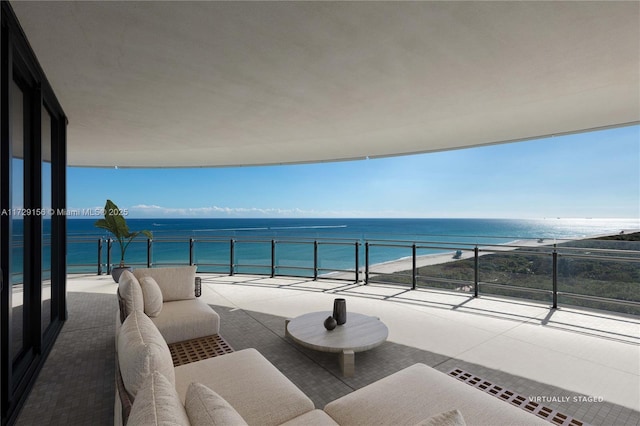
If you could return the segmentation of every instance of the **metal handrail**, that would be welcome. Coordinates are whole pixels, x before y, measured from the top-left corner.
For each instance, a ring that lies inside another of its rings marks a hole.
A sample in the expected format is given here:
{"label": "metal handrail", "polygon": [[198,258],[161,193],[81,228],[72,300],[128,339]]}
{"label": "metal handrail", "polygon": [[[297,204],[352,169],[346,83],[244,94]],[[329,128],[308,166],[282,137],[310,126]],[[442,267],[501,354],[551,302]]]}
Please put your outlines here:
{"label": "metal handrail", "polygon": [[[612,299],[596,296],[579,294],[570,292],[558,292],[559,295],[570,297],[602,302],[610,302]],[[627,300],[621,299],[616,299],[617,303],[629,306],[640,307],[640,302],[636,301]]]}
{"label": "metal handrail", "polygon": [[527,287],[520,286],[516,286],[504,284],[500,284],[485,282],[479,282],[478,284],[482,286],[507,289],[515,290],[520,291],[526,291],[530,292],[548,294],[552,294],[553,290],[544,289]]}

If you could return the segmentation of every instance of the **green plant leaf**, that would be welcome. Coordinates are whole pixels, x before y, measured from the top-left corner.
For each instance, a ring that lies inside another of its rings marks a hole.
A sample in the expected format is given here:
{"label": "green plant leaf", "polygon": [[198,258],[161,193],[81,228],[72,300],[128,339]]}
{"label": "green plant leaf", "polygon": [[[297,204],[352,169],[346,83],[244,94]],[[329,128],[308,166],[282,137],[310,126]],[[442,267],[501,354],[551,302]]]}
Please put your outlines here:
{"label": "green plant leaf", "polygon": [[139,235],[142,234],[146,236],[150,239],[152,238],[152,233],[146,230],[133,232],[129,230],[125,217],[121,213],[121,211],[115,203],[109,199],[107,199],[104,209],[104,219],[100,219],[95,222],[94,226],[104,229],[112,233],[119,245],[121,253],[120,266],[124,266],[126,250],[131,241]]}

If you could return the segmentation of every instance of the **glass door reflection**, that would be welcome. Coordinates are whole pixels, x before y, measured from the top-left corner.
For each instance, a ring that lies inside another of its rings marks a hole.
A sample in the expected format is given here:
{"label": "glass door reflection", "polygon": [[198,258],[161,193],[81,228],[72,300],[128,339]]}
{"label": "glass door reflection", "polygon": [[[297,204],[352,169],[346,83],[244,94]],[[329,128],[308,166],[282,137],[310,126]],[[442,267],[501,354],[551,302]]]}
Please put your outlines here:
{"label": "glass door reflection", "polygon": [[27,288],[24,284],[24,243],[25,239],[24,206],[24,168],[25,164],[24,157],[24,110],[25,104],[24,93],[16,83],[12,81],[11,94],[11,118],[12,122],[11,149],[11,206],[9,210],[11,223],[10,244],[11,250],[10,269],[11,313],[11,334],[10,351],[11,359],[15,362],[25,350],[25,343],[27,335],[27,319],[25,306],[29,295],[24,293]]}
{"label": "glass door reflection", "polygon": [[51,156],[52,148],[51,144],[52,138],[52,120],[49,112],[46,107],[42,104],[41,121],[41,148],[42,156],[41,163],[42,207],[41,214],[38,216],[42,223],[42,235],[41,239],[42,249],[42,259],[41,269],[42,273],[41,302],[41,334],[44,335],[49,325],[53,319],[52,304],[51,244],[52,236],[52,177]]}

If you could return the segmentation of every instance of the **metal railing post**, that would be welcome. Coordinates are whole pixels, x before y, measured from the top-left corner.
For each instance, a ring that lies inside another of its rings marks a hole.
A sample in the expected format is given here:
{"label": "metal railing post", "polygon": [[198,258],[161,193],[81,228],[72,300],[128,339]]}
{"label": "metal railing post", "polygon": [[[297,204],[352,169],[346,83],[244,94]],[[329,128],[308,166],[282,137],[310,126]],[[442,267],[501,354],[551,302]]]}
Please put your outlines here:
{"label": "metal railing post", "polygon": [[416,289],[417,281],[417,265],[416,246],[415,242],[412,246],[412,289],[414,290]]}
{"label": "metal railing post", "polygon": [[102,238],[99,238],[98,241],[98,256],[97,261],[98,259],[97,270],[97,275],[102,275]]}
{"label": "metal railing post", "polygon": [[355,283],[359,283],[359,245],[360,245],[358,241],[356,241],[355,244]]}
{"label": "metal railing post", "polygon": [[474,296],[476,299],[479,295],[479,249],[477,245],[476,245],[474,249]]}
{"label": "metal railing post", "polygon": [[276,270],[275,261],[275,254],[276,242],[275,240],[271,240],[271,278],[275,277],[275,268]]}
{"label": "metal railing post", "polygon": [[151,268],[152,266],[152,239],[147,239],[147,268]]}
{"label": "metal railing post", "polygon": [[318,277],[318,242],[316,239],[314,242],[314,268],[313,266],[314,271],[313,276],[313,280],[316,281]]}
{"label": "metal railing post", "polygon": [[234,260],[235,262],[234,255],[235,245],[235,241],[234,239],[230,239],[230,262],[229,267],[230,267],[229,271],[229,275],[232,276],[234,275]]}
{"label": "metal railing post", "polygon": [[557,280],[558,270],[557,264],[558,262],[558,256],[557,247],[554,243],[554,249],[552,255],[552,308],[557,310],[558,304],[558,284]]}
{"label": "metal railing post", "polygon": [[107,274],[110,274],[111,272],[111,254],[112,242],[113,242],[111,238],[110,237],[107,241]]}
{"label": "metal railing post", "polygon": [[365,242],[365,280],[364,285],[368,284],[369,280],[369,242]]}
{"label": "metal railing post", "polygon": [[194,265],[194,244],[195,240],[192,238],[190,238],[189,241],[189,265],[192,266]]}

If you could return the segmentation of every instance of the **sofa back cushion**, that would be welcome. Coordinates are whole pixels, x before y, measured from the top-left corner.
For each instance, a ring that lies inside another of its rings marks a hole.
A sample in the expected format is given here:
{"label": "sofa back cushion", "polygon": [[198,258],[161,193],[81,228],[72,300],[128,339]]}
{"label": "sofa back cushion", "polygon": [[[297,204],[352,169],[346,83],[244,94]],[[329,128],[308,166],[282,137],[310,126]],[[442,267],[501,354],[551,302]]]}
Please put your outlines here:
{"label": "sofa back cushion", "polygon": [[175,377],[174,368],[170,351],[164,339],[152,321],[140,309],[130,313],[122,325],[117,337],[118,361],[122,378],[125,388],[135,400],[138,391],[151,373],[156,370],[163,374],[175,386]]}
{"label": "sofa back cushion", "polygon": [[191,424],[193,426],[224,425],[233,425],[240,426],[247,425],[246,421],[240,415],[227,401],[214,391],[200,383],[190,383],[185,399],[185,408]]}
{"label": "sofa back cushion", "polygon": [[186,266],[184,267],[152,268],[138,268],[134,270],[134,274],[139,280],[145,276],[150,276],[156,281],[161,291],[164,302],[179,300],[195,299],[195,280],[196,266]]}
{"label": "sofa back cushion", "polygon": [[144,312],[150,317],[157,317],[161,312],[163,305],[163,297],[160,288],[155,279],[149,276],[143,276],[139,281],[142,291],[144,299]]}
{"label": "sofa back cushion", "polygon": [[147,425],[152,426],[163,425],[186,426],[190,425],[189,419],[180,399],[173,384],[159,372],[155,371],[147,378],[139,390],[131,409],[127,424],[138,426]]}
{"label": "sofa back cushion", "polygon": [[142,289],[137,278],[130,271],[126,270],[121,274],[118,284],[118,293],[124,302],[125,310],[124,314],[121,311],[121,318],[125,318],[132,312],[136,310],[144,310],[144,299]]}

